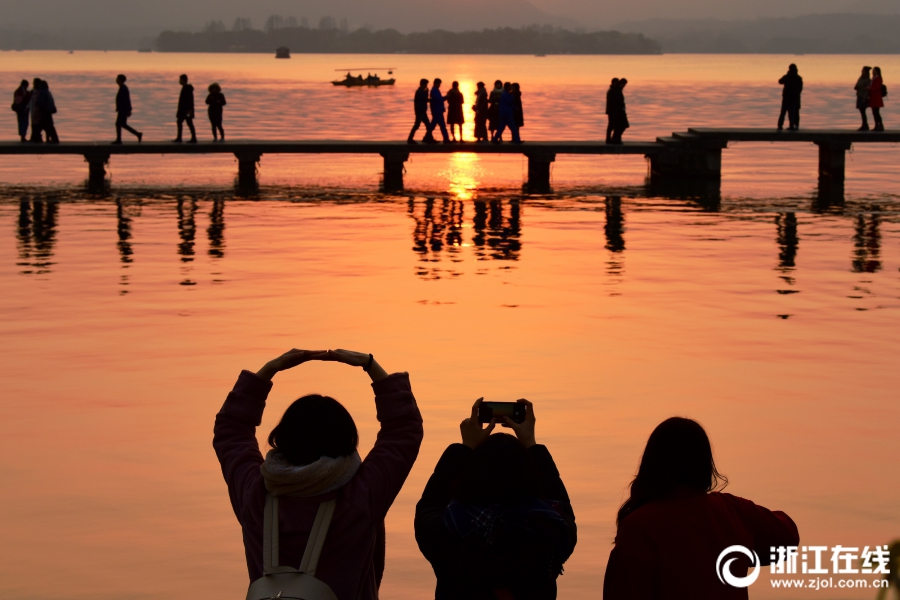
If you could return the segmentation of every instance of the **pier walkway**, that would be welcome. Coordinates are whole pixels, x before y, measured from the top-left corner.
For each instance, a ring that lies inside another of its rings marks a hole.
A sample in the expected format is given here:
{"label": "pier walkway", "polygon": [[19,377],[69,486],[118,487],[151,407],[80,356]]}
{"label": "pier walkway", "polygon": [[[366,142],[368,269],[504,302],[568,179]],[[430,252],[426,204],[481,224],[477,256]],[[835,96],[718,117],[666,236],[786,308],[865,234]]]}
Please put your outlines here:
{"label": "pier walkway", "polygon": [[411,154],[436,154],[463,153],[524,155],[528,160],[527,190],[539,193],[550,192],[550,167],[558,155],[644,155],[650,162],[651,180],[657,183],[688,181],[718,182],[721,177],[722,151],[732,142],[811,143],[818,146],[820,182],[844,183],[845,152],[855,143],[900,143],[900,131],[866,132],[823,130],[777,131],[773,129],[718,129],[696,128],[652,141],[629,141],[617,146],[598,141],[529,141],[522,144],[421,144],[387,141],[346,141],[324,140],[292,141],[264,141],[244,140],[221,143],[201,142],[196,144],[163,142],[130,143],[119,145],[97,142],[65,142],[60,144],[0,142],[0,155],[82,155],[89,166],[88,184],[96,189],[106,185],[106,166],[112,157],[129,154],[189,155],[200,154],[233,154],[238,162],[238,185],[249,189],[257,185],[257,165],[264,154],[378,154],[384,159],[383,186],[386,192],[403,190],[404,166]]}

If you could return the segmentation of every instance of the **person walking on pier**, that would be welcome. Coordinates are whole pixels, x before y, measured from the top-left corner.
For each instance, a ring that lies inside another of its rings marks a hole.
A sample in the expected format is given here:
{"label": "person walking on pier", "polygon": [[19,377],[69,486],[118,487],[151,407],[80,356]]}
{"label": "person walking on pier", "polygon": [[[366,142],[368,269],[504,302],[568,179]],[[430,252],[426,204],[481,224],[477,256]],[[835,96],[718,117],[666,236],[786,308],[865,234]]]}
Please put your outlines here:
{"label": "person walking on pier", "polygon": [[415,93],[414,100],[415,122],[406,141],[410,144],[416,144],[415,135],[421,125],[424,124],[426,131],[423,141],[427,143],[435,141],[432,134],[432,124],[428,117],[429,92],[428,88],[429,80],[424,78],[420,80],[420,84]]}
{"label": "person walking on pier", "polygon": [[789,125],[789,130],[795,131],[799,128],[801,101],[801,95],[803,87],[803,82],[802,78],[799,74],[796,64],[790,64],[787,73],[779,80],[779,84],[783,85],[783,93],[781,109],[778,121],[778,131],[783,130],[786,113],[788,115]]}
{"label": "person walking on pier", "polygon": [[870,76],[871,66],[863,66],[861,75],[854,88],[857,95],[857,99],[856,106],[860,113],[862,118],[862,124],[858,131],[869,131],[869,126],[867,118],[867,110],[869,107],[869,97],[871,85],[871,80]]}
{"label": "person walking on pier", "polygon": [[492,139],[492,143],[501,143],[503,134],[506,128],[510,128],[513,143],[518,144],[522,143],[515,117],[515,103],[512,91],[512,84],[508,82],[503,84],[503,91],[499,103],[499,126]]}
{"label": "person walking on pier", "polygon": [[451,141],[457,141],[456,136],[456,132],[458,129],[460,143],[464,143],[463,134],[463,125],[465,121],[463,109],[464,97],[462,93],[459,89],[459,83],[454,81],[451,88],[448,92],[446,97],[448,106],[448,123],[450,126]]}
{"label": "person walking on pier", "polygon": [[606,143],[618,145],[622,144],[622,136],[624,132],[630,125],[628,121],[623,89],[628,82],[626,78],[613,78],[607,92],[606,103],[606,113],[608,117],[608,124],[606,136]]}
{"label": "person walking on pier", "polygon": [[880,67],[876,66],[872,70],[873,77],[870,85],[869,104],[872,110],[875,124],[874,131],[884,131],[884,127],[880,112],[884,105],[883,98],[887,88],[884,86]]}
{"label": "person walking on pier", "polygon": [[476,142],[483,143],[489,141],[487,129],[488,107],[488,96],[484,82],[478,82],[477,85],[475,104],[473,108],[475,115],[474,121],[475,125],[474,134]]}
{"label": "person walking on pier", "polygon": [[32,92],[29,88],[29,82],[23,79],[18,87],[15,91],[12,106],[12,110],[16,113],[17,117],[18,132],[22,143],[27,141],[30,112],[30,101],[32,96]]}
{"label": "person walking on pier", "polygon": [[127,119],[132,115],[132,106],[130,98],[130,92],[125,83],[127,79],[124,74],[119,74],[116,79],[119,89],[116,98],[116,107],[117,117],[115,125],[116,129],[116,139],[112,144],[122,144],[122,130],[124,129],[137,137],[141,143],[143,134],[127,124]]}
{"label": "person walking on pier", "polygon": [[182,143],[183,125],[186,122],[191,134],[191,138],[188,143],[197,143],[196,134],[193,122],[195,109],[194,100],[194,89],[192,85],[188,83],[188,75],[182,74],[179,79],[179,81],[182,87],[179,98],[176,115],[177,121],[177,136],[173,143]]}
{"label": "person walking on pier", "polygon": [[499,127],[500,123],[499,107],[500,101],[503,91],[503,82],[500,80],[496,80],[494,88],[490,93],[488,100],[489,109],[488,110],[488,118],[490,134],[492,139],[495,132]]}
{"label": "person walking on pier", "polygon": [[447,98],[441,93],[440,88],[442,81],[440,78],[436,78],[433,83],[430,95],[430,105],[432,122],[431,126],[432,130],[440,127],[443,143],[450,143],[450,140],[445,120],[445,111],[446,113],[445,103]]}
{"label": "person walking on pier", "polygon": [[208,88],[209,93],[206,99],[206,103],[208,106],[208,114],[212,129],[214,142],[225,142],[225,136],[223,126],[223,109],[227,102],[219,84],[213,82]]}

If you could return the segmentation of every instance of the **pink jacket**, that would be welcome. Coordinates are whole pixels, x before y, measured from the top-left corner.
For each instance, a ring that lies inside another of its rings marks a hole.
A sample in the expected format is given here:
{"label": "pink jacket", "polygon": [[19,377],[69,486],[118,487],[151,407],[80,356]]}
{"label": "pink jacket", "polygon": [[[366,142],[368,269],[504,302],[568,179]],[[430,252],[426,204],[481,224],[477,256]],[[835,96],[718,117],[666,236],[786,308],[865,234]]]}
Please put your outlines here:
{"label": "pink jacket", "polygon": [[[373,384],[377,416],[381,426],[375,444],[351,481],[337,491],[310,498],[280,496],[280,563],[298,568],[320,502],[336,497],[338,502],[315,576],[330,586],[340,600],[376,600],[381,569],[374,558],[377,552],[383,558],[383,548],[377,548],[385,516],[413,466],[423,437],[423,422],[410,386],[408,374],[399,372]],[[233,509],[241,525],[250,582],[262,577],[262,555],[263,520],[266,490],[260,470],[263,459],[255,433],[261,421],[266,399],[273,383],[244,370],[216,417],[213,445],[222,468]]]}
{"label": "pink jacket", "polygon": [[869,97],[869,106],[873,108],[880,108],[884,106],[882,92],[883,80],[881,76],[873,78],[870,88]]}

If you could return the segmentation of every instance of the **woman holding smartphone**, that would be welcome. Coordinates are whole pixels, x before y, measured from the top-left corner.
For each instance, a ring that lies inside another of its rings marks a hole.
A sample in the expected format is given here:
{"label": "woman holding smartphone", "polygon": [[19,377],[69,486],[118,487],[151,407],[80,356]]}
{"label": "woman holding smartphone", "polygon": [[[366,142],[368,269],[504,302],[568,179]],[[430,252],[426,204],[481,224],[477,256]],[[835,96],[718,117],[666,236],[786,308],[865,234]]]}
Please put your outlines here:
{"label": "woman holding smartphone", "polygon": [[[551,600],[556,598],[556,580],[576,544],[575,518],[566,489],[548,449],[536,443],[534,406],[525,400],[525,420],[519,424],[508,416],[492,419],[484,428],[479,421],[482,398],[472,406],[471,415],[460,424],[462,443],[450,444],[440,459],[416,507],[415,532],[419,548],[432,565],[437,579],[435,600]],[[498,422],[516,433],[491,435]]]}

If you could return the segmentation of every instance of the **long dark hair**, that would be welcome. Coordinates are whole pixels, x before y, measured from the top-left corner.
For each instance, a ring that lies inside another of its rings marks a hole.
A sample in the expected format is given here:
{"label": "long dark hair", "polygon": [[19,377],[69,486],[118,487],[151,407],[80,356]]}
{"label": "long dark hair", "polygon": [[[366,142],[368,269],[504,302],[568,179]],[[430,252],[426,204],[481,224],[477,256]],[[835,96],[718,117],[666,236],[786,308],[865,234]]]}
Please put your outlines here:
{"label": "long dark hair", "polygon": [[458,484],[456,497],[461,501],[484,506],[536,497],[539,492],[536,471],[531,455],[520,441],[512,435],[500,433],[492,435],[475,448],[470,465],[464,472]]}
{"label": "long dark hair", "polygon": [[618,511],[617,526],[631,513],[649,502],[666,498],[679,486],[705,493],[726,487],[728,479],[718,472],[715,464],[709,439],[703,427],[695,420],[679,417],[674,417],[664,421],[655,428],[649,438],[641,460],[637,475],[632,482],[630,496]]}
{"label": "long dark hair", "polygon": [[357,448],[359,441],[358,431],[352,417],[345,407],[331,397],[314,394],[301,397],[288,407],[279,423],[268,436],[268,442],[270,446],[284,455],[290,463],[300,466],[310,464],[324,456],[335,458],[351,455]]}

